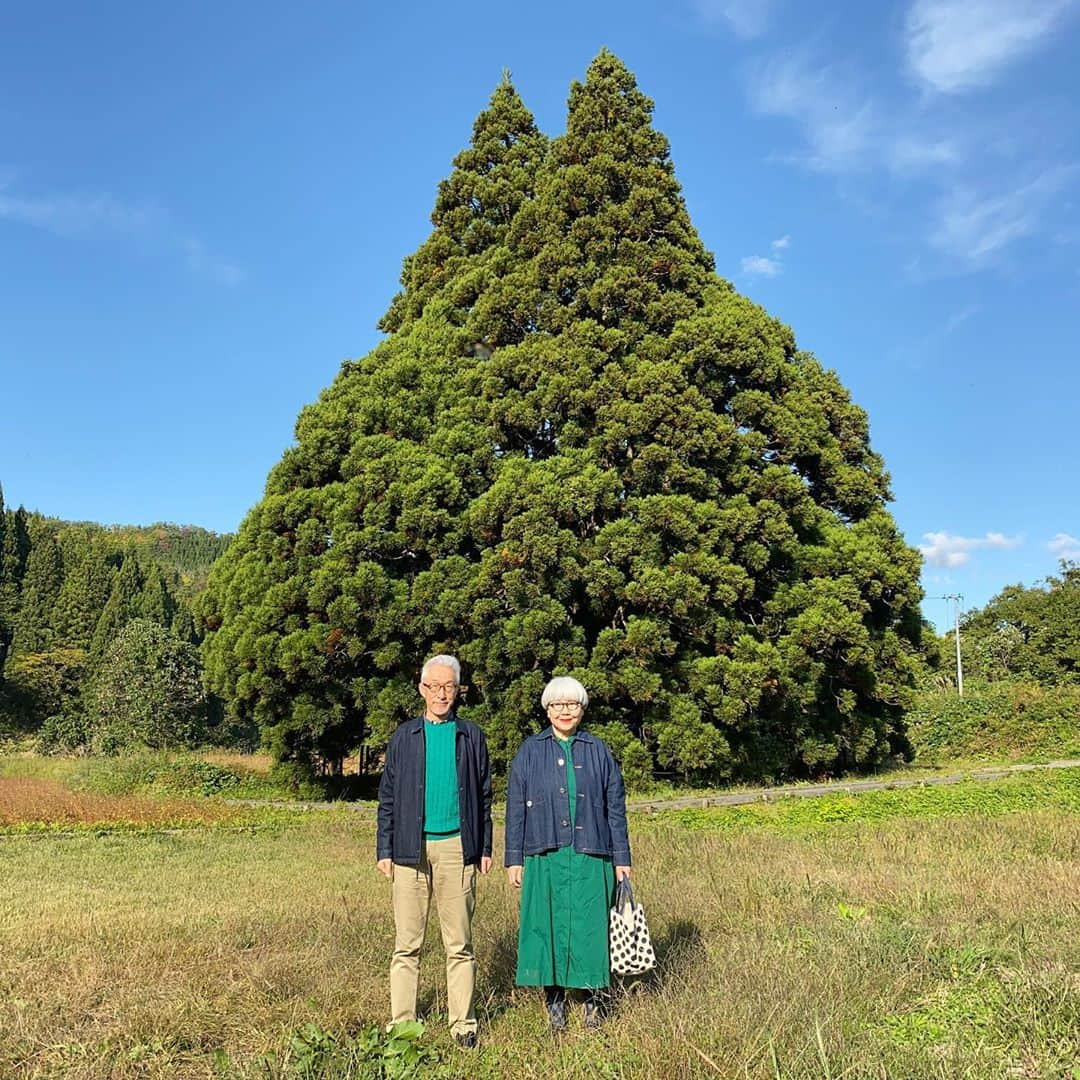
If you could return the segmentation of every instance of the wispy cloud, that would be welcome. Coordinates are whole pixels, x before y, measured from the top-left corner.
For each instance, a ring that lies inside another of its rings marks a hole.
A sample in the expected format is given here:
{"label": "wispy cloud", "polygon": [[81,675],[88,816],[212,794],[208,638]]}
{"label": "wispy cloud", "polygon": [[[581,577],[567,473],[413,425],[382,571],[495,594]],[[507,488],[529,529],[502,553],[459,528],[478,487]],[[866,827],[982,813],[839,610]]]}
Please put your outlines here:
{"label": "wispy cloud", "polygon": [[206,251],[201,242],[194,237],[185,237],[181,243],[186,253],[186,263],[193,272],[210,278],[223,285],[231,287],[241,284],[246,278],[246,274],[240,267],[229,261]]}
{"label": "wispy cloud", "polygon": [[747,275],[773,277],[777,276],[781,270],[781,265],[778,260],[756,255],[742,258],[741,264],[743,273]]}
{"label": "wispy cloud", "polygon": [[931,238],[934,245],[943,251],[978,266],[984,265],[997,257],[1002,250],[1017,240],[1037,233],[1054,197],[1075,178],[1080,170],[1075,166],[1059,166],[1044,171],[1033,180],[1019,187],[993,194],[982,193],[963,187],[955,188],[940,200],[938,225]]}
{"label": "wispy cloud", "polygon": [[1023,544],[1023,536],[1010,537],[998,532],[989,532],[982,538],[973,538],[953,535],[943,531],[926,533],[923,537],[925,543],[919,545],[919,549],[927,563],[934,566],[949,568],[955,568],[965,565],[970,560],[972,551],[983,550],[1012,550]]}
{"label": "wispy cloud", "polygon": [[161,214],[155,207],[144,205],[126,205],[106,195],[68,195],[48,197],[19,197],[8,194],[0,187],[0,218],[43,229],[59,235],[67,235],[101,229],[133,233],[141,232],[160,224]]}
{"label": "wispy cloud", "polygon": [[942,335],[947,336],[951,334],[981,310],[981,304],[970,304],[958,311],[953,313],[948,319],[943,329]]}
{"label": "wispy cloud", "polygon": [[746,39],[756,38],[763,34],[769,25],[774,6],[774,0],[695,0],[695,7],[701,17],[708,23],[726,23],[737,36]]}
{"label": "wispy cloud", "polygon": [[873,104],[853,92],[851,82],[829,65],[814,65],[806,54],[793,53],[776,57],[753,68],[749,86],[752,103],[759,112],[791,118],[800,125],[807,143],[807,151],[802,157],[803,163],[823,171],[839,171],[860,167],[874,127]]}
{"label": "wispy cloud", "polygon": [[774,251],[782,251],[787,249],[790,245],[791,239],[790,235],[785,234],[785,235],[771,242],[771,246]]}
{"label": "wispy cloud", "polygon": [[180,255],[191,271],[227,286],[234,286],[245,280],[245,272],[232,262],[210,252],[202,240],[177,224],[165,209],[150,203],[126,203],[107,194],[89,194],[27,195],[11,193],[12,177],[8,172],[0,180],[0,220],[43,230],[62,237],[99,232],[113,233],[143,240]]}
{"label": "wispy cloud", "polygon": [[921,275],[979,270],[1004,263],[1008,250],[1026,237],[1054,235],[1069,212],[1063,194],[1080,176],[1080,169],[1068,160],[1055,159],[1053,146],[1031,126],[1023,127],[1015,118],[1004,128],[999,114],[993,122],[983,114],[945,102],[932,107],[911,93],[899,96],[870,92],[869,75],[850,63],[832,65],[804,48],[773,56],[749,69],[747,93],[757,111],[793,121],[801,137],[795,152],[784,156],[791,163],[842,178],[860,201],[886,199],[897,213],[918,215],[906,231],[933,260],[913,259]]}
{"label": "wispy cloud", "polygon": [[1080,540],[1067,533],[1059,532],[1047,544],[1048,550],[1060,559],[1072,561],[1080,561]]}
{"label": "wispy cloud", "polygon": [[804,50],[774,57],[751,70],[749,92],[752,104],[761,113],[789,118],[799,126],[807,146],[794,160],[818,171],[835,173],[864,172],[881,168],[899,174],[929,171],[958,159],[961,152],[953,139],[900,120],[863,88],[859,73],[817,60]]}
{"label": "wispy cloud", "polygon": [[1075,5],[1075,0],[914,0],[906,16],[904,32],[907,64],[910,72],[925,86],[936,92],[957,93],[988,85],[1008,66],[1033,52],[1048,39]]}

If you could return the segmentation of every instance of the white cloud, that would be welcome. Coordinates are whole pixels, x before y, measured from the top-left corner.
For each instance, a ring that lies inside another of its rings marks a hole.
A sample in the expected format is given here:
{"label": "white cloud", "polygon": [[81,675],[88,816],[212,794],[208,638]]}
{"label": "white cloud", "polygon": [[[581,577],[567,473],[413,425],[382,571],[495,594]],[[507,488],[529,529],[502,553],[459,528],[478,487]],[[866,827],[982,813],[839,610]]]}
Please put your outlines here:
{"label": "white cloud", "polygon": [[926,543],[919,545],[919,549],[927,563],[937,567],[956,568],[964,565],[969,561],[972,552],[978,550],[1012,550],[1024,543],[1021,536],[1010,537],[998,532],[989,532],[982,538],[971,538],[952,535],[943,531],[925,533],[923,538]]}
{"label": "white cloud", "polygon": [[1048,550],[1060,559],[1075,561],[1080,560],[1080,540],[1067,533],[1059,532],[1047,544]]}
{"label": "white cloud", "polygon": [[934,173],[962,156],[955,138],[933,130],[924,118],[917,122],[896,117],[894,110],[887,110],[861,87],[857,74],[815,60],[803,51],[775,57],[752,70],[749,85],[750,101],[759,112],[789,118],[800,126],[807,149],[797,160],[816,171],[837,173],[864,172],[882,168],[896,174]]}
{"label": "white cloud", "polygon": [[786,234],[785,235],[771,242],[771,246],[774,251],[781,251],[786,249],[790,246],[791,236]]}
{"label": "white cloud", "polygon": [[1080,167],[1055,155],[1047,137],[1054,129],[996,113],[993,120],[953,102],[921,103],[910,92],[905,99],[871,94],[860,68],[826,63],[806,48],[774,56],[749,69],[747,93],[757,111],[793,121],[801,136],[801,148],[785,158],[810,169],[845,178],[847,194],[865,206],[888,200],[901,213],[918,215],[906,230],[938,255],[927,273],[975,271],[1004,263],[1009,249],[1026,237],[1053,235],[1069,210],[1067,201],[1059,197],[1080,175]]}
{"label": "white cloud", "polygon": [[803,161],[813,168],[825,171],[840,171],[861,166],[874,127],[873,104],[867,100],[860,101],[852,91],[850,80],[838,76],[829,65],[813,65],[805,55],[792,54],[775,58],[757,67],[751,78],[750,93],[753,105],[761,112],[787,117],[800,124],[809,147]]}
{"label": "white cloud", "polygon": [[125,205],[106,195],[72,195],[30,198],[10,196],[0,187],[0,218],[43,229],[59,235],[67,235],[101,228],[126,232],[140,232],[154,225],[160,220],[160,213],[154,207]]}
{"label": "white cloud", "polygon": [[1043,219],[1057,194],[1074,179],[1080,170],[1075,166],[1058,166],[1045,171],[1033,180],[1021,186],[998,193],[988,194],[961,187],[955,188],[939,201],[937,226],[931,238],[933,244],[941,250],[976,265],[983,265],[992,260],[1003,249],[1015,241],[1040,231]]}
{"label": "white cloud", "polygon": [[776,277],[781,271],[781,265],[778,260],[756,255],[742,258],[742,270],[743,274]]}
{"label": "white cloud", "polygon": [[959,92],[987,85],[1008,65],[1035,51],[1062,22],[1076,0],[914,0],[905,19],[905,45],[909,69],[925,86],[942,93]]}
{"label": "white cloud", "polygon": [[7,221],[46,231],[64,237],[102,231],[140,238],[181,255],[191,271],[227,286],[239,284],[246,276],[238,266],[209,252],[202,241],[177,225],[167,211],[150,204],[127,204],[107,194],[71,194],[26,196],[8,193],[13,178],[10,173],[0,177],[0,221]]}
{"label": "white cloud", "polygon": [[726,22],[733,32],[738,36],[745,39],[755,38],[764,33],[768,26],[774,5],[773,0],[695,0],[695,6],[700,16],[709,23]]}

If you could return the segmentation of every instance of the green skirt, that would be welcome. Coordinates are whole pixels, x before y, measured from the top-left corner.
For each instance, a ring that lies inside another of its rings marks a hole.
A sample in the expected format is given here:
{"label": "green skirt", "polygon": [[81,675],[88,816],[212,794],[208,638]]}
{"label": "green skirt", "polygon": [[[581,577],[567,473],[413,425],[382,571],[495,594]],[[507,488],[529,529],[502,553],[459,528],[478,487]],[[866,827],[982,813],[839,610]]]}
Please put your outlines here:
{"label": "green skirt", "polygon": [[610,982],[609,931],[609,911],[614,895],[614,867],[607,857],[580,854],[570,846],[525,858],[522,885],[516,983],[522,986],[555,986],[592,989],[606,988]]}

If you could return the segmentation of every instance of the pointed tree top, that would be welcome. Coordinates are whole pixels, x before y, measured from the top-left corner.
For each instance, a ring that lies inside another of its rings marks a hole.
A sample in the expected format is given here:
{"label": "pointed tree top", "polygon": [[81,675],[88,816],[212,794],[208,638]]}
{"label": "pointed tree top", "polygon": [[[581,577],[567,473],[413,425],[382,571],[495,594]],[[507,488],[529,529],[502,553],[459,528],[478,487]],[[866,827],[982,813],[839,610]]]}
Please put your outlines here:
{"label": "pointed tree top", "polygon": [[[574,81],[571,85],[567,126],[567,136],[580,138],[595,133],[607,133],[623,128],[624,142],[626,130],[651,128],[651,118],[655,103],[639,89],[634,75],[617,56],[605,47],[597,55],[588,68],[584,82]],[[652,152],[656,157],[667,158],[668,142],[657,132],[652,132],[656,142]]]}
{"label": "pointed tree top", "polygon": [[452,174],[441,182],[431,218],[435,230],[416,252],[405,259],[401,279],[403,288],[378,326],[391,333],[419,316],[427,302],[462,269],[462,259],[477,255],[500,241],[518,208],[534,192],[534,178],[549,144],[505,72],[493,92],[488,107],[475,118],[470,145],[454,157]]}

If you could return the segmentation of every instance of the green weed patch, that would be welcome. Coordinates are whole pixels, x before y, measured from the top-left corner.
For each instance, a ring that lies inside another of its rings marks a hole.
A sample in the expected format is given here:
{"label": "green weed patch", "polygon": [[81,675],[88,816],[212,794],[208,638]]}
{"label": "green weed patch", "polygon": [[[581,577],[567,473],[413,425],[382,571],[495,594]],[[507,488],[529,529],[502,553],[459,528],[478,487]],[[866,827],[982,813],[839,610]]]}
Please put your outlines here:
{"label": "green weed patch", "polygon": [[974,815],[991,816],[1022,811],[1057,808],[1080,813],[1080,769],[1021,775],[992,781],[964,781],[955,784],[804,798],[787,797],[774,803],[688,809],[662,812],[647,818],[635,814],[635,827],[646,820],[688,828],[735,832],[760,828],[778,834],[796,834],[850,825],[907,818],[938,818]]}

